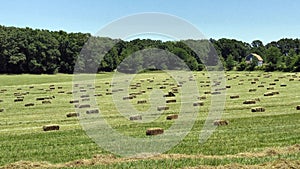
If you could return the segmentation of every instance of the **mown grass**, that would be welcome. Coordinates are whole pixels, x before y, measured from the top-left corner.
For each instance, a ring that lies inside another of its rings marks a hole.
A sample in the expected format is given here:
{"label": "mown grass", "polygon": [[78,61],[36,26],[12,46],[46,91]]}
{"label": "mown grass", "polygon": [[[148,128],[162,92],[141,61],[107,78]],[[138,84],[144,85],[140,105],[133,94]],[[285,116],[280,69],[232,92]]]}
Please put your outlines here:
{"label": "mown grass", "polygon": [[[83,131],[79,122],[76,118],[66,118],[65,113],[74,111],[74,105],[68,103],[74,96],[64,93],[58,93],[58,91],[72,91],[72,75],[57,74],[59,75],[0,75],[0,89],[7,89],[0,96],[0,107],[5,109],[0,115],[0,166],[22,160],[29,161],[47,161],[51,163],[62,163],[78,159],[90,158],[96,154],[105,154],[109,153],[96,145]],[[227,72],[227,83],[231,88],[226,89],[226,104],[222,119],[229,120],[229,126],[219,126],[204,144],[199,144],[199,135],[207,116],[212,96],[207,95],[204,106],[200,108],[197,119],[190,133],[181,142],[166,153],[187,154],[222,155],[234,154],[244,152],[258,152],[268,147],[281,147],[300,143],[300,114],[295,108],[300,102],[300,96],[298,92],[299,81],[297,76],[294,81],[288,81],[295,74],[274,72],[270,78],[265,78],[266,74],[262,72]],[[103,95],[96,98],[101,112],[113,128],[120,132],[133,137],[145,137],[145,130],[149,127],[161,127],[167,130],[174,122],[164,120],[167,114],[178,113],[180,106],[180,97],[176,95],[177,103],[169,104],[171,109],[161,114],[154,114],[158,117],[151,123],[138,123],[130,121],[119,114],[111,96],[106,94],[106,89],[110,90],[109,84],[105,83],[111,81],[112,73],[97,74],[96,85],[100,86],[95,92]],[[236,162],[249,165],[272,161],[278,157],[250,158],[245,157],[234,159],[181,159],[143,160],[110,165],[101,167],[124,168],[154,168],[167,165],[172,168],[201,165],[222,165]],[[157,88],[169,76],[162,72],[149,73],[139,74],[133,79],[132,84],[148,78],[154,79],[154,83],[143,82],[140,88],[129,90],[133,92],[144,90],[148,92],[131,101],[135,108],[144,111],[148,109],[150,92],[147,87]],[[267,97],[263,95],[272,82],[279,77],[279,81],[272,87],[281,94]],[[42,126],[48,124],[57,124],[61,127],[59,131],[49,132],[42,131]],[[14,102],[14,92],[29,92],[24,98],[24,102]],[[41,101],[36,101],[36,97],[55,96],[51,104],[42,104]],[[206,75],[201,72],[194,72],[199,86],[201,85],[200,81],[207,81]],[[253,113],[250,108],[259,106],[266,108],[266,112]],[[255,98],[261,99],[254,105],[241,104],[246,100]],[[280,158],[299,159],[299,153],[292,155],[279,156]],[[204,91],[209,91],[211,87],[199,87],[199,94],[204,96]],[[147,100],[148,104],[142,105],[137,105],[136,100]],[[35,107],[24,107],[24,103],[35,102]],[[57,88],[51,91],[46,91],[52,83]],[[240,95],[239,99],[230,99],[229,95]],[[249,83],[255,78],[260,79],[254,84]],[[257,92],[249,92],[249,88],[256,88]],[[163,93],[167,93],[170,87],[163,89]],[[258,86],[263,82],[264,88],[258,88]],[[281,83],[287,84],[287,87],[280,87]],[[172,78],[169,83],[175,83]],[[238,85],[241,81],[244,85]],[[57,89],[59,85],[63,89]]]}

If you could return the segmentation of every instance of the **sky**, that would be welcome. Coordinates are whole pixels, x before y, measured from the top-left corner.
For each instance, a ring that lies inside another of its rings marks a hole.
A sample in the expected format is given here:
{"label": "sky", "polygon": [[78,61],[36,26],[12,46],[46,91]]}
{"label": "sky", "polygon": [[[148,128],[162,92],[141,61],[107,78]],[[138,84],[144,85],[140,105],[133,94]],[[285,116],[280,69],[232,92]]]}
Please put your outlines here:
{"label": "sky", "polygon": [[239,40],[250,43],[254,40],[258,39],[266,43],[284,38],[300,38],[300,1],[296,0],[2,0],[0,8],[0,25],[20,27],[27,27],[40,29],[59,30],[63,30],[69,32],[81,32],[94,34],[113,21],[123,17],[139,13],[150,12],[159,12],[168,14],[179,17],[187,21],[196,27],[207,38],[212,38],[216,39],[225,38],[230,38]]}

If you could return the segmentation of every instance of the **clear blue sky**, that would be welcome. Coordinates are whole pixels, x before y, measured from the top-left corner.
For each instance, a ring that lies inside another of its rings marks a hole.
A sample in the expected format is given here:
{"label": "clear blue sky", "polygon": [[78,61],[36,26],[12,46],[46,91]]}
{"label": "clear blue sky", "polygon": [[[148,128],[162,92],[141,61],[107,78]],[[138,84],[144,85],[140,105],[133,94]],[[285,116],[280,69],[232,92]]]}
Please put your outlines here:
{"label": "clear blue sky", "polygon": [[266,43],[275,40],[285,37],[290,38],[300,38],[300,0],[2,0],[0,8],[0,24],[6,26],[27,27],[54,30],[63,30],[69,32],[87,32],[93,34],[112,21],[125,16],[143,12],[162,12],[178,16],[188,21],[194,25],[208,38],[232,38],[248,42],[259,39]]}

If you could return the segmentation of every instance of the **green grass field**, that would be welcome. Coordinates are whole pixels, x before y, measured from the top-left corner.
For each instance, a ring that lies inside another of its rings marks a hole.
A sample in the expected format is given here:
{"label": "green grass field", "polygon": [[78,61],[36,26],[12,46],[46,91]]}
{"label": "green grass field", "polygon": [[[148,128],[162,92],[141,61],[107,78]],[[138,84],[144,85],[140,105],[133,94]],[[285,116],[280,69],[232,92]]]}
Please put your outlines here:
{"label": "green grass field", "polygon": [[[198,116],[192,129],[186,137],[178,144],[163,154],[144,159],[120,157],[101,148],[86,134],[76,117],[66,118],[66,113],[75,111],[74,104],[68,103],[75,98],[69,92],[73,90],[72,85],[73,75],[60,74],[56,75],[0,75],[0,101],[0,109],[4,109],[0,114],[0,165],[4,168],[32,168],[36,167],[44,168],[48,167],[59,168],[178,168],[203,166],[207,167],[222,166],[232,168],[233,163],[238,166],[244,165],[263,168],[269,165],[277,164],[278,160],[285,160],[292,165],[299,167],[300,153],[300,110],[296,110],[296,106],[300,104],[300,75],[294,73],[236,72],[226,72],[226,85],[231,87],[226,89],[226,100],[225,109],[221,118],[228,121],[230,125],[218,126],[209,139],[203,144],[199,144],[199,135],[207,116],[211,103],[212,95],[203,93],[211,90],[211,83],[205,72],[193,72],[201,96],[207,96],[203,99],[204,105],[199,108]],[[96,97],[96,101],[103,116],[111,126],[119,132],[131,137],[144,138],[158,136],[145,136],[145,130],[150,127],[159,127],[167,129],[175,122],[164,120],[167,114],[178,114],[181,98],[176,93],[177,102],[168,104],[170,108],[161,114],[155,114],[156,118],[153,122],[145,123],[139,123],[131,121],[121,115],[113,102],[112,95],[105,95],[111,91],[110,84],[114,73],[96,74],[95,87],[95,93],[103,95]],[[131,82],[131,84],[141,83],[141,87],[134,89],[129,88],[130,92],[146,91],[130,101],[137,110],[146,111],[150,106],[150,91],[156,89],[166,93],[178,84],[167,74],[162,72],[150,72],[136,75]],[[54,123],[60,125],[60,130],[44,132],[42,126]],[[52,97],[51,104],[41,104],[43,102],[35,99],[40,97]],[[264,107],[266,112],[251,112],[252,107]],[[256,104],[243,104],[244,100],[256,99]],[[264,93],[275,91],[280,93],[272,96],[264,96]],[[13,102],[18,96],[24,97],[23,101]],[[136,104],[138,100],[146,100],[147,104]],[[231,95],[239,95],[239,98],[231,99]],[[34,106],[24,107],[28,103],[34,103]],[[54,85],[55,89],[50,90],[49,85]],[[152,79],[154,83],[149,83],[147,79]],[[166,86],[166,89],[159,89],[160,86]],[[249,89],[257,90],[249,93]],[[267,90],[271,87],[275,88]]]}

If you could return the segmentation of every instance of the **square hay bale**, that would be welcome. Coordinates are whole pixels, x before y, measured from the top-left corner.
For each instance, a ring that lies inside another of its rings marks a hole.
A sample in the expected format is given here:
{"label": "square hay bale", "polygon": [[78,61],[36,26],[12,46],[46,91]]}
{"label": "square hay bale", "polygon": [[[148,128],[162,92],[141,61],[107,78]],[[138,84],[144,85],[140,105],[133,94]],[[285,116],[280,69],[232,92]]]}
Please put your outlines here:
{"label": "square hay bale", "polygon": [[72,91],[68,91],[68,92],[65,93],[67,94],[73,94],[73,92]]}
{"label": "square hay bale", "polygon": [[258,90],[256,89],[249,89],[249,92],[256,92]]}
{"label": "square hay bale", "polygon": [[242,103],[244,104],[256,104],[256,101],[254,100],[247,100]]}
{"label": "square hay bale", "polygon": [[63,87],[62,86],[58,86],[58,89],[62,89]]}
{"label": "square hay bale", "polygon": [[85,95],[81,95],[80,98],[86,98],[91,97],[87,94],[83,94]]}
{"label": "square hay bale", "polygon": [[274,83],[275,82],[279,81],[279,79],[274,79]]}
{"label": "square hay bale", "polygon": [[252,81],[251,84],[256,84],[256,81]]}
{"label": "square hay bale", "polygon": [[200,101],[196,102],[195,103],[194,101],[193,106],[204,106],[204,102]]}
{"label": "square hay bale", "polygon": [[80,114],[75,112],[70,112],[66,114],[66,117],[76,117],[80,116]]}
{"label": "square hay bale", "polygon": [[83,98],[82,100],[83,102],[88,101],[90,101],[90,98]]}
{"label": "square hay bale", "polygon": [[112,92],[106,92],[106,95],[112,95]]}
{"label": "square hay bale", "polygon": [[239,95],[232,95],[231,94],[230,99],[234,99],[239,98]]}
{"label": "square hay bale", "polygon": [[171,120],[178,119],[178,115],[176,114],[170,114],[172,115],[168,115],[166,118],[166,120]]}
{"label": "square hay bale", "polygon": [[300,105],[297,105],[296,108],[296,110],[300,110]]}
{"label": "square hay bale", "polygon": [[28,103],[24,105],[25,107],[34,106],[36,104],[32,103]]}
{"label": "square hay bale", "polygon": [[159,89],[166,89],[166,87],[164,86],[160,86]]}
{"label": "square hay bale", "polygon": [[270,83],[268,84],[270,85],[276,85],[276,83],[274,82]]}
{"label": "square hay bale", "polygon": [[85,93],[83,92],[87,92],[87,90],[85,89],[80,89],[80,92]]}
{"label": "square hay bale", "polygon": [[165,131],[161,128],[150,128],[146,130],[146,135],[154,135],[163,134],[164,132]]}
{"label": "square hay bale", "polygon": [[157,109],[159,111],[165,110],[169,110],[169,107],[167,106],[158,106]]}
{"label": "square hay bale", "polygon": [[43,129],[43,131],[47,131],[58,130],[60,129],[60,126],[56,124],[51,124],[53,125],[46,125],[42,127]]}
{"label": "square hay bale", "polygon": [[211,94],[211,91],[204,91],[204,94]]}
{"label": "square hay bale", "polygon": [[286,84],[281,84],[280,87],[286,87],[288,85]]}
{"label": "square hay bale", "polygon": [[0,98],[0,102],[3,102],[2,98],[1,100]]}
{"label": "square hay bale", "polygon": [[72,100],[68,102],[72,104],[75,103],[79,103],[79,100]]}
{"label": "square hay bale", "polygon": [[166,100],[166,103],[176,103],[176,99],[168,99],[170,100]]}
{"label": "square hay bale", "polygon": [[123,100],[129,100],[134,98],[134,96],[125,96],[124,95]]}
{"label": "square hay bale", "polygon": [[58,91],[58,93],[61,93],[59,94],[64,93],[65,93],[65,91]]}
{"label": "square hay bale", "polygon": [[130,116],[129,120],[133,121],[138,120],[142,120],[142,116],[140,115],[133,115],[135,116]]}
{"label": "square hay bale", "polygon": [[213,125],[218,126],[228,125],[230,123],[228,121],[224,120],[215,120],[213,123]]}
{"label": "square hay bale", "polygon": [[265,86],[261,84],[261,85],[256,86],[259,88],[263,88]]}
{"label": "square hay bale", "polygon": [[168,94],[166,94],[162,97],[175,97],[175,94],[172,92],[168,92]]}
{"label": "square hay bale", "polygon": [[4,110],[4,108],[0,108],[0,112],[3,112]]}
{"label": "square hay bale", "polygon": [[273,92],[268,92],[264,93],[264,96],[273,96],[274,95]]}
{"label": "square hay bale", "polygon": [[147,87],[147,90],[152,90],[154,88],[150,87]]}
{"label": "square hay bale", "polygon": [[278,95],[279,93],[279,91],[272,91],[273,95]]}
{"label": "square hay bale", "polygon": [[139,100],[138,99],[137,104],[146,104],[147,102],[147,100]]}
{"label": "square hay bale", "polygon": [[30,89],[34,88],[34,86],[29,86],[29,90]]}
{"label": "square hay bale", "polygon": [[88,104],[82,104],[77,106],[79,107],[77,108],[88,108],[92,107]]}
{"label": "square hay bale", "polygon": [[210,93],[213,95],[217,95],[222,93],[219,91],[215,91]]}
{"label": "square hay bale", "polygon": [[251,112],[265,112],[265,108],[261,107],[253,107],[255,108],[251,108]]}
{"label": "square hay bale", "polygon": [[93,95],[97,97],[98,96],[102,96],[102,94],[100,93],[96,94]]}
{"label": "square hay bale", "polygon": [[267,87],[267,90],[274,90],[276,88],[272,87]]}
{"label": "square hay bale", "polygon": [[99,112],[99,110],[97,109],[91,109],[93,110],[88,110],[87,109],[86,114],[98,114]]}
{"label": "square hay bale", "polygon": [[174,87],[172,89],[173,94],[174,93],[178,93],[178,88]]}
{"label": "square hay bale", "polygon": [[231,88],[231,86],[230,85],[226,85],[226,88]]}
{"label": "square hay bale", "polygon": [[23,100],[23,98],[17,98],[13,100],[15,101],[13,102],[22,102]]}
{"label": "square hay bale", "polygon": [[294,79],[292,78],[290,79],[288,80],[290,81],[294,81]]}
{"label": "square hay bale", "polygon": [[41,102],[43,103],[41,104],[51,104],[51,101],[49,100],[45,100]]}
{"label": "square hay bale", "polygon": [[196,98],[199,100],[204,100],[208,98],[205,96],[200,96]]}
{"label": "square hay bale", "polygon": [[239,82],[238,85],[243,85],[243,82]]}

